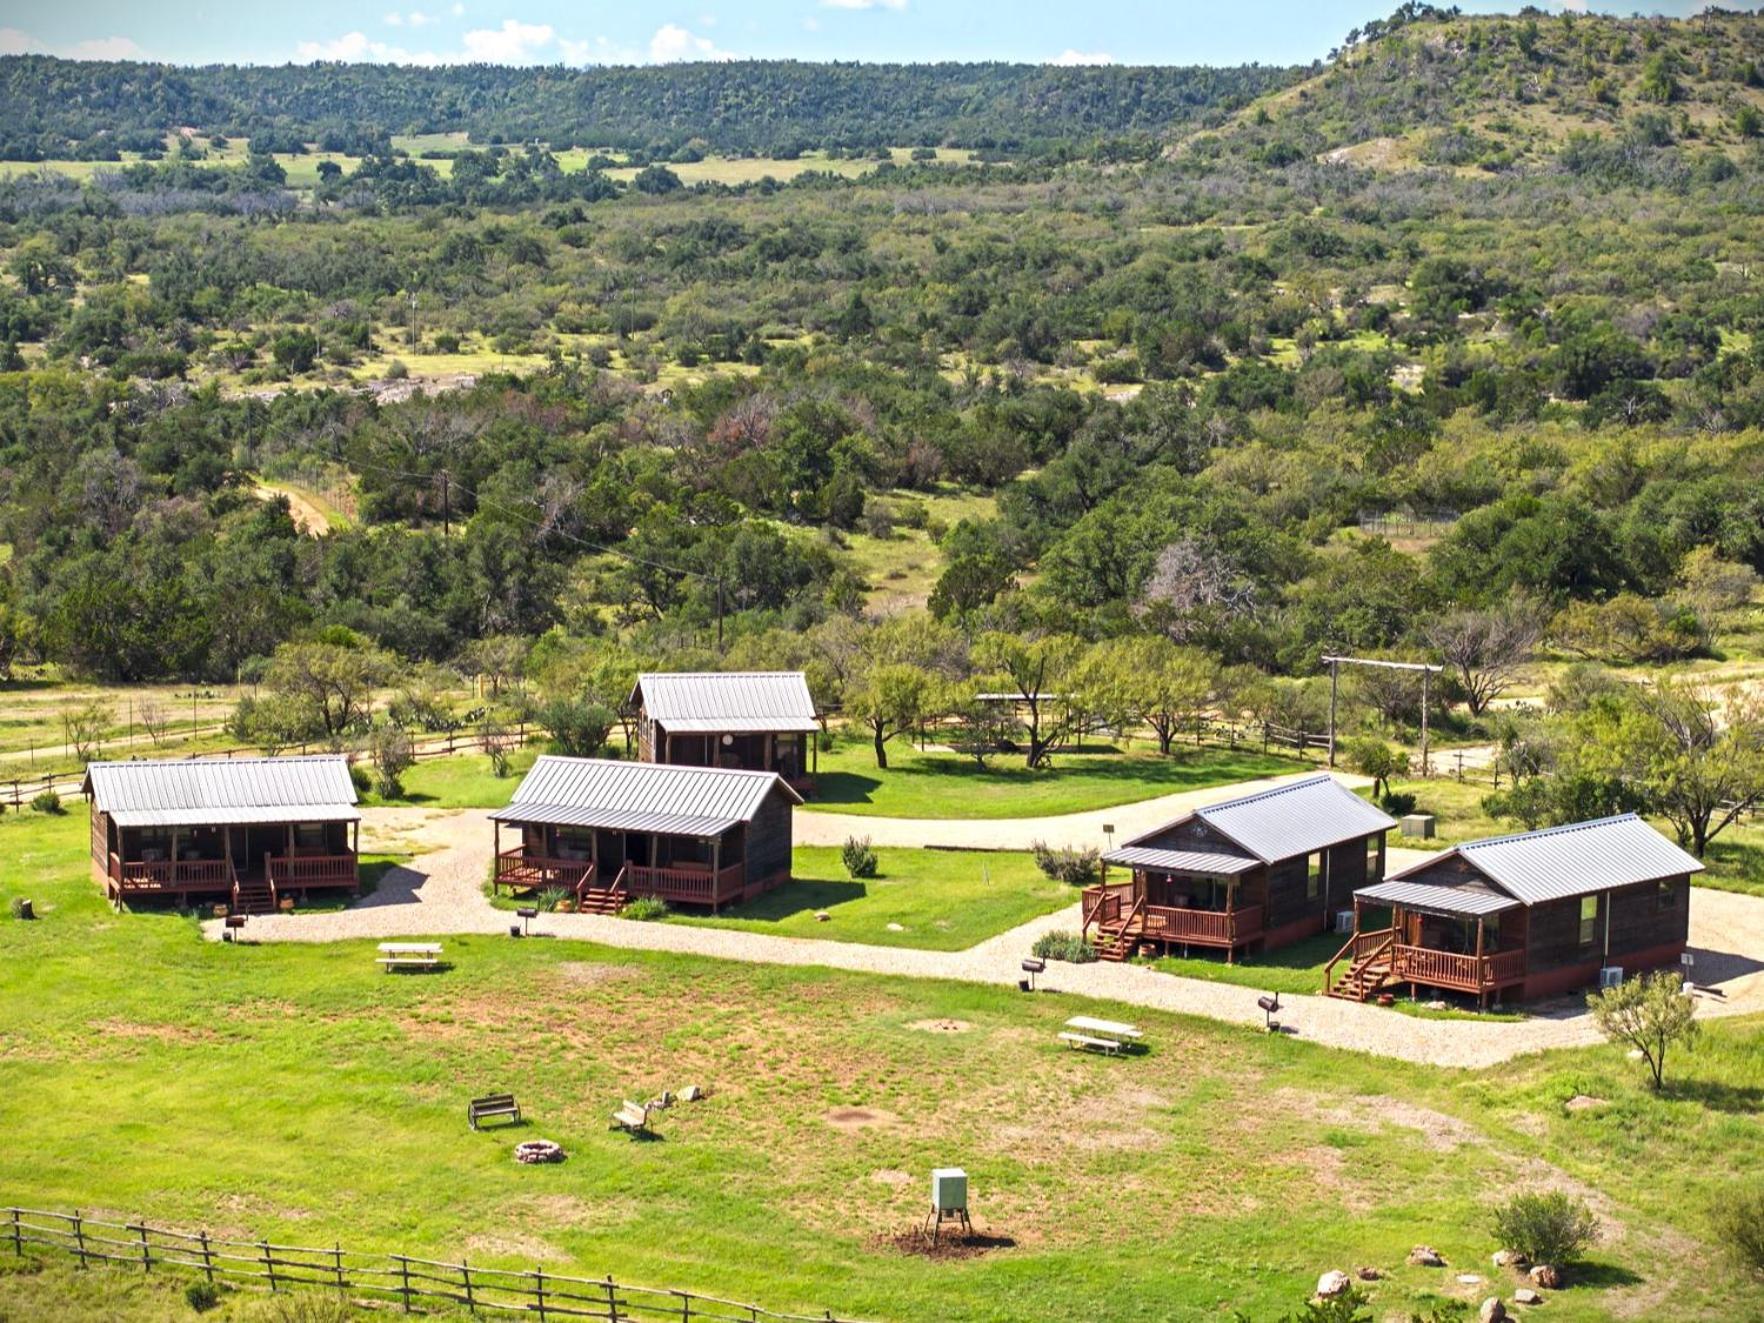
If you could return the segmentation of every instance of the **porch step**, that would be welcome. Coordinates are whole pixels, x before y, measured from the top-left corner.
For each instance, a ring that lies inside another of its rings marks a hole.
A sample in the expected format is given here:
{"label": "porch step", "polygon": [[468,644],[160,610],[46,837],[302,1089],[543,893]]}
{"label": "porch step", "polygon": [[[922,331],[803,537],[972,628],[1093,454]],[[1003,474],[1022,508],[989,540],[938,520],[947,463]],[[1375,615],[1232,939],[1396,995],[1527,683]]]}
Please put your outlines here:
{"label": "porch step", "polygon": [[230,908],[233,914],[254,915],[270,914],[275,912],[275,901],[273,892],[267,882],[240,882]]}
{"label": "porch step", "polygon": [[620,889],[608,888],[589,888],[579,893],[577,900],[577,913],[607,915],[617,915],[629,900],[629,894]]}
{"label": "porch step", "polygon": [[1099,961],[1122,963],[1130,959],[1139,941],[1139,933],[1119,929],[1115,930],[1099,929],[1095,943],[1095,947]]}
{"label": "porch step", "polygon": [[1369,1000],[1384,989],[1390,978],[1390,967],[1388,959],[1375,959],[1352,966],[1328,990],[1331,997],[1362,1002]]}

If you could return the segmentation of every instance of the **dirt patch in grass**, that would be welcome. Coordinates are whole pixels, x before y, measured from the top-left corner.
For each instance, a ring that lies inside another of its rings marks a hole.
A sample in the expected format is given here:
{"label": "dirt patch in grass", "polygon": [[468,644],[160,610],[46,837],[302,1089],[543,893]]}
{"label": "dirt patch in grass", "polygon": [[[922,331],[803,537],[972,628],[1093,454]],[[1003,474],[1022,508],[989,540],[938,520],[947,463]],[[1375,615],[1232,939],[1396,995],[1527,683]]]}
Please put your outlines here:
{"label": "dirt patch in grass", "polygon": [[187,1043],[211,1040],[215,1036],[211,1030],[197,1026],[150,1024],[114,1019],[87,1022],[89,1028],[108,1037],[130,1039],[145,1039],[163,1043]]}
{"label": "dirt patch in grass", "polygon": [[909,1173],[898,1169],[888,1168],[880,1168],[870,1172],[868,1178],[872,1182],[886,1187],[898,1189],[910,1185],[914,1177]]}
{"label": "dirt patch in grass", "polygon": [[1597,1109],[1608,1105],[1608,1100],[1584,1094],[1576,1094],[1564,1103],[1564,1109],[1571,1113]]}
{"label": "dirt patch in grass", "polygon": [[908,1023],[905,1027],[911,1030],[943,1035],[965,1033],[975,1028],[971,1023],[960,1019],[935,1018],[920,1020]]}
{"label": "dirt patch in grass", "polygon": [[634,977],[640,972],[631,966],[599,962],[569,961],[557,965],[554,970],[556,977],[563,982],[577,988],[601,985],[610,982]]}
{"label": "dirt patch in grass", "polygon": [[896,1253],[935,1260],[962,1260],[976,1258],[988,1253],[1015,1247],[1017,1241],[1009,1235],[976,1232],[965,1234],[946,1232],[933,1241],[930,1236],[916,1229],[882,1237],[875,1243],[877,1248]]}
{"label": "dirt patch in grass", "polygon": [[1276,1091],[1275,1100],[1279,1108],[1321,1122],[1372,1133],[1396,1127],[1418,1133],[1426,1147],[1438,1152],[1450,1152],[1479,1138],[1474,1128],[1459,1118],[1428,1108],[1387,1098],[1366,1096],[1332,1098],[1289,1088]]}
{"label": "dirt patch in grass", "polygon": [[473,1256],[493,1256],[530,1261],[568,1262],[571,1258],[537,1236],[505,1232],[498,1233],[478,1234],[468,1237],[464,1243],[466,1251]]}
{"label": "dirt patch in grass", "polygon": [[828,1111],[823,1118],[829,1125],[840,1130],[856,1130],[896,1124],[899,1119],[897,1115],[884,1109],[859,1107],[841,1107]]}

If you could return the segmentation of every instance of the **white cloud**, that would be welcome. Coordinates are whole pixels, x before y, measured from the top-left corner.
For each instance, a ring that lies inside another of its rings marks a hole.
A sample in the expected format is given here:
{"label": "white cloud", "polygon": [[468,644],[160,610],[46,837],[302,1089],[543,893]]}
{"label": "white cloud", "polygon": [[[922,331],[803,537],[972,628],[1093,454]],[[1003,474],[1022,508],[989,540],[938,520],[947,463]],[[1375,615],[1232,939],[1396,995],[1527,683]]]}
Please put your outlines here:
{"label": "white cloud", "polygon": [[401,26],[403,23],[403,15],[396,11],[392,11],[383,16],[383,23],[388,26]]}
{"label": "white cloud", "polygon": [[119,35],[84,40],[66,45],[51,45],[18,28],[4,26],[0,31],[0,55],[43,54],[78,60],[128,60],[146,58],[146,51],[131,38]]}
{"label": "white cloud", "polygon": [[464,4],[457,0],[451,7],[450,12],[455,17],[461,17],[466,13]]}
{"label": "white cloud", "polygon": [[1049,62],[1054,65],[1067,67],[1108,65],[1116,63],[1115,57],[1105,52],[1084,52],[1069,48]]}
{"label": "white cloud", "polygon": [[552,43],[556,31],[548,24],[527,24],[508,18],[498,29],[475,29],[464,33],[465,59],[474,62],[513,64],[527,62]]}
{"label": "white cloud", "polygon": [[390,44],[370,39],[361,31],[354,31],[328,41],[304,41],[297,44],[296,51],[302,61],[416,63],[439,62],[431,58],[427,60]]}
{"label": "white cloud", "polygon": [[425,26],[435,21],[434,16],[419,10],[413,10],[406,13],[392,11],[384,15],[383,21],[386,25],[395,27],[407,25],[414,28]]}
{"label": "white cloud", "polygon": [[701,37],[678,25],[669,23],[658,29],[649,42],[649,57],[652,62],[663,63],[686,61],[726,61],[736,58],[732,53],[718,49],[709,38]]}
{"label": "white cloud", "polygon": [[803,26],[804,30],[812,33],[820,31],[821,25],[818,19],[812,15],[803,19]]}
{"label": "white cloud", "polygon": [[908,0],[821,0],[823,7],[847,10],[866,10],[877,9],[902,10],[907,7]]}

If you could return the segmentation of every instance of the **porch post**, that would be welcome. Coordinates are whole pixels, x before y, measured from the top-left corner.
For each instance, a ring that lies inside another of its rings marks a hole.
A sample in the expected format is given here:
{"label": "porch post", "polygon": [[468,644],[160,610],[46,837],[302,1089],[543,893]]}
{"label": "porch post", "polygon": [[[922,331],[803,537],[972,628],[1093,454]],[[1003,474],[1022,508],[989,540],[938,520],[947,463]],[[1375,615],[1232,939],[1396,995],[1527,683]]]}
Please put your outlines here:
{"label": "porch post", "polygon": [[712,857],[711,864],[713,895],[713,914],[720,909],[720,854],[721,838],[720,833],[712,839]]}
{"label": "porch post", "polygon": [[1226,881],[1227,891],[1226,912],[1227,918],[1228,940],[1226,951],[1227,965],[1233,964],[1234,960],[1237,934],[1235,924],[1237,882],[1233,877]]}
{"label": "porch post", "polygon": [[177,827],[173,826],[171,833],[170,856],[171,863],[169,873],[170,880],[173,887],[177,884],[180,870],[179,849],[179,832]]}
{"label": "porch post", "polygon": [[1487,1000],[1487,989],[1482,960],[1484,952],[1485,920],[1484,916],[1479,916],[1477,922],[1477,932],[1476,947],[1479,1001],[1479,1007],[1486,1008]]}

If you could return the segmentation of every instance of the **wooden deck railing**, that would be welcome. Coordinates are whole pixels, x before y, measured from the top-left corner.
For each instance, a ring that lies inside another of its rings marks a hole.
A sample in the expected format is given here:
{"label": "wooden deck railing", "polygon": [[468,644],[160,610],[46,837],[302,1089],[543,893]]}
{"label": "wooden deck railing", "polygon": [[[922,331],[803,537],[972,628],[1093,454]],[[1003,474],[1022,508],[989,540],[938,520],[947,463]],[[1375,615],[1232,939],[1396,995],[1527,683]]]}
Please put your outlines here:
{"label": "wooden deck railing", "polygon": [[714,874],[707,868],[659,868],[632,864],[625,869],[626,883],[632,893],[638,895],[654,895],[666,900],[690,904],[716,905],[738,897],[742,891],[744,870],[741,864],[726,867]]}
{"label": "wooden deck railing", "polygon": [[352,854],[268,856],[266,860],[268,880],[279,889],[317,887],[356,886],[358,879],[356,856]]}
{"label": "wooden deck railing", "polygon": [[112,854],[111,876],[119,890],[126,892],[146,892],[176,890],[229,890],[235,882],[230,862],[224,859],[166,861],[121,861]]}
{"label": "wooden deck railing", "polygon": [[1355,931],[1344,945],[1326,964],[1323,979],[1323,988],[1326,993],[1335,983],[1334,967],[1346,960],[1350,968],[1364,960],[1381,953],[1395,944],[1395,928]]}
{"label": "wooden deck railing", "polygon": [[1092,924],[1105,925],[1117,925],[1131,903],[1134,887],[1132,883],[1085,887],[1082,893],[1082,916],[1081,931],[1087,931]]}
{"label": "wooden deck railing", "polygon": [[512,890],[534,890],[557,887],[575,891],[596,872],[592,861],[566,859],[528,854],[517,848],[497,856],[492,890],[507,886]]}
{"label": "wooden deck railing", "polygon": [[1458,991],[1479,992],[1524,979],[1526,951],[1519,949],[1477,956],[1452,953],[1413,945],[1397,944],[1392,948],[1392,975],[1394,979]]}
{"label": "wooden deck railing", "polygon": [[1146,906],[1144,912],[1144,936],[1153,940],[1201,945],[1234,946],[1253,940],[1262,934],[1264,910],[1262,906],[1250,906],[1227,912],[1165,906]]}

